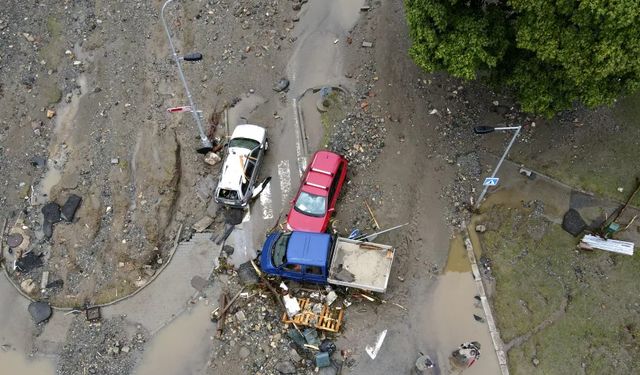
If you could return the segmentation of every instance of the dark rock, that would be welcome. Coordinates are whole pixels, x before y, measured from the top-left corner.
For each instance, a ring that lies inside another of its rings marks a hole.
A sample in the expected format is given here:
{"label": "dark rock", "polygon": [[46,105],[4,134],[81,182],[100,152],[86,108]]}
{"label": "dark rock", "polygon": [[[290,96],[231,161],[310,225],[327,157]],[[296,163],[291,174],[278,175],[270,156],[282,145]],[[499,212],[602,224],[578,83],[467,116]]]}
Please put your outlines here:
{"label": "dark rock", "polygon": [[6,242],[7,240],[7,243],[10,248],[14,248],[20,245],[23,241],[23,236],[19,233],[13,233],[8,236]]}
{"label": "dark rock", "polygon": [[61,210],[61,217],[65,220],[69,222],[73,221],[75,214],[81,203],[82,198],[72,193],[67,199]]}
{"label": "dark rock", "polygon": [[289,80],[285,78],[283,78],[279,80],[273,88],[273,90],[277,92],[281,92],[287,90],[289,86]]}
{"label": "dark rock", "polygon": [[583,231],[585,230],[587,226],[585,222],[579,213],[574,209],[569,209],[565,214],[563,218],[562,227],[563,229],[575,237],[579,235]]}
{"label": "dark rock", "polygon": [[44,220],[53,223],[60,221],[61,215],[60,210],[60,206],[54,202],[50,202],[43,206],[41,210],[44,216]]}
{"label": "dark rock", "polygon": [[28,306],[28,310],[32,317],[35,323],[38,324],[49,319],[52,313],[52,310],[48,303],[42,302],[33,302]]}
{"label": "dark rock", "polygon": [[330,340],[326,339],[324,340],[323,340],[319,347],[320,351],[324,352],[328,352],[330,354],[334,353],[336,350],[336,345]]}
{"label": "dark rock", "polygon": [[245,262],[239,266],[238,271],[238,278],[241,285],[247,286],[256,285],[259,281],[259,277],[256,272],[253,266],[250,262]]}
{"label": "dark rock", "polygon": [[34,252],[30,252],[18,259],[15,264],[18,270],[24,273],[28,273],[37,268],[41,267],[43,264],[41,257],[43,255],[36,255]]}
{"label": "dark rock", "polygon": [[295,11],[299,11],[301,8],[302,4],[300,3],[296,3],[292,4],[292,9]]}
{"label": "dark rock", "polygon": [[46,161],[48,160],[44,157],[38,156],[36,156],[32,159],[31,164],[31,165],[37,168],[42,168],[46,166]]}
{"label": "dark rock", "polygon": [[60,279],[56,280],[55,280],[47,284],[46,287],[48,289],[61,289],[64,285],[64,281]]}
{"label": "dark rock", "polygon": [[234,252],[235,251],[233,247],[229,245],[224,245],[222,249],[222,250],[227,256],[231,256]]}
{"label": "dark rock", "polygon": [[294,365],[289,361],[285,361],[278,363],[276,366],[276,370],[282,374],[294,374],[296,373],[296,369]]}
{"label": "dark rock", "polygon": [[50,238],[51,238],[53,231],[53,223],[49,222],[50,221],[45,221],[43,224],[43,231],[45,238],[49,239]]}

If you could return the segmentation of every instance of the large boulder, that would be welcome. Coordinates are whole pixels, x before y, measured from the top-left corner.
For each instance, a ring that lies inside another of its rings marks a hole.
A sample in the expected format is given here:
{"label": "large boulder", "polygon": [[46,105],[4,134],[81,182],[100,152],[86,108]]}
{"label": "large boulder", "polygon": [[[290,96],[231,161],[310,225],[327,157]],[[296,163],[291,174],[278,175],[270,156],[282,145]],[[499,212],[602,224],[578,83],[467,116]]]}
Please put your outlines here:
{"label": "large boulder", "polygon": [[35,323],[38,324],[45,321],[52,315],[52,310],[48,303],[42,302],[33,302],[28,306],[28,310],[32,317]]}

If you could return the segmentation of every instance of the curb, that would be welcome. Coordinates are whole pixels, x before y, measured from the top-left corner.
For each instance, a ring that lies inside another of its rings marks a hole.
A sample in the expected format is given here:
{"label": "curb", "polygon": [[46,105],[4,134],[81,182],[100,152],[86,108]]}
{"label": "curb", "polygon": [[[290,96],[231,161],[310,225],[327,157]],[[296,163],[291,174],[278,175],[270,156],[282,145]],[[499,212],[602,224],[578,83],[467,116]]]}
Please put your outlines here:
{"label": "curb", "polygon": [[[136,295],[152,283],[170,263],[180,242],[179,239],[182,232],[182,224],[181,224],[175,237],[173,247],[166,262],[162,265],[146,284],[127,295],[113,301],[103,304],[88,306],[91,307],[97,307],[102,308],[110,306],[128,299]],[[21,287],[16,284],[9,274],[6,267],[3,263],[1,266],[7,279],[18,292],[22,296],[32,302],[39,302],[24,292]],[[63,311],[67,312],[76,311],[83,311],[75,308],[58,307],[49,305],[53,311]]]}
{"label": "curb", "polygon": [[471,264],[472,272],[477,289],[480,295],[482,305],[489,328],[490,333],[502,375],[509,375],[509,371],[507,363],[507,357],[504,348],[504,344],[500,336],[499,331],[496,326],[491,307],[487,298],[484,286],[478,266],[473,248],[473,246],[469,237],[469,230],[465,223],[465,237],[464,242],[468,257]]}

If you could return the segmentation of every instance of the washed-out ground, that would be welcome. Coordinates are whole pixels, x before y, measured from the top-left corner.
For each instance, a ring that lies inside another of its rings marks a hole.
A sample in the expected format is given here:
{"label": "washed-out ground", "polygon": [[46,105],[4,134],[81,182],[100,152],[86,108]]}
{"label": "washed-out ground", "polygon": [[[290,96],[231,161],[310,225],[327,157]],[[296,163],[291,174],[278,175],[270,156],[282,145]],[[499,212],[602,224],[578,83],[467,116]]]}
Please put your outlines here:
{"label": "washed-out ground", "polygon": [[[0,10],[0,112],[3,118],[0,132],[3,218],[8,218],[8,232],[19,231],[32,242],[31,251],[42,256],[50,281],[63,280],[44,293],[33,287],[32,296],[62,306],[79,307],[110,301],[146,285],[167,261],[180,225],[184,228],[179,239],[190,239],[193,224],[206,213],[217,217],[211,232],[218,235],[224,222],[209,197],[217,168],[206,166],[194,151],[199,145],[189,114],[168,116],[164,108],[185,103],[159,19],[160,2],[12,4]],[[447,356],[463,340],[480,340],[485,350],[483,358],[468,373],[495,373],[486,326],[473,320],[475,290],[466,266],[446,268],[450,239],[468,221],[478,186],[509,135],[471,136],[472,125],[512,122],[527,125],[511,157],[521,162],[536,159],[527,152],[544,149],[544,157],[554,161],[567,154],[557,134],[574,136],[577,147],[591,139],[618,142],[617,134],[627,134],[623,149],[634,152],[631,109],[632,99],[620,102],[616,110],[576,111],[581,119],[560,124],[530,118],[513,107],[508,96],[492,92],[480,84],[460,82],[441,74],[427,75],[415,67],[406,54],[409,44],[401,2],[361,2],[370,5],[353,30],[329,43],[345,45],[347,53],[339,63],[350,90],[329,113],[307,122],[323,128],[309,128],[310,150],[324,144],[348,157],[352,166],[333,226],[342,235],[354,228],[369,232],[376,226],[364,202],[368,202],[381,228],[409,222],[409,226],[376,239],[396,246],[397,253],[384,305],[361,300],[347,309],[344,331],[336,338],[345,373],[408,373],[420,350],[436,358],[442,374],[449,370]],[[258,289],[233,309],[224,338],[215,341],[208,316],[222,288],[233,294],[240,288],[235,271],[223,268],[201,288],[197,299],[184,298],[189,310],[164,330],[137,325],[133,317],[121,320],[126,311],[106,317],[104,325],[87,327],[87,323],[58,312],[42,334],[42,327],[23,326],[26,338],[16,343],[7,335],[0,344],[10,346],[0,356],[19,364],[16,348],[27,354],[38,349],[28,343],[44,334],[49,354],[64,350],[65,356],[55,357],[59,373],[73,373],[74,363],[85,364],[88,371],[98,364],[105,373],[130,373],[137,364],[141,373],[157,372],[159,368],[178,373],[275,373],[282,362],[295,362],[299,374],[313,371],[313,360],[295,357],[267,290]],[[280,121],[286,96],[272,92],[272,85],[283,76],[296,41],[298,20],[313,3],[282,2],[222,1],[175,5],[169,18],[180,53],[195,49],[205,52],[205,62],[184,67],[207,119],[228,105],[239,104],[236,113],[264,120],[273,138],[291,133]],[[45,238],[40,210],[47,200],[63,204],[70,192],[84,197],[75,222],[55,224],[51,240]],[[580,187],[601,192],[610,191],[610,183],[629,191],[629,183],[620,177],[613,183],[606,178]],[[186,332],[199,332],[189,353],[166,343]],[[293,84],[312,83],[321,71],[334,69],[298,62],[308,77],[292,79]],[[170,354],[188,358],[198,352],[191,367],[156,367]],[[371,360],[363,350],[385,329],[389,332],[377,359]],[[18,284],[28,279],[39,286],[42,268],[17,273],[9,266],[10,275]],[[611,157],[604,155],[581,170],[595,167],[607,172]],[[563,170],[563,180],[573,172],[559,162],[542,171]],[[246,311],[246,321],[237,318],[236,311]],[[149,346],[143,344],[150,334],[157,334]],[[106,353],[112,357],[103,364],[99,358]],[[372,48],[360,46],[366,41],[372,42]],[[57,112],[48,120],[47,109]],[[275,143],[280,149],[295,146]],[[65,323],[54,327],[55,318]]]}

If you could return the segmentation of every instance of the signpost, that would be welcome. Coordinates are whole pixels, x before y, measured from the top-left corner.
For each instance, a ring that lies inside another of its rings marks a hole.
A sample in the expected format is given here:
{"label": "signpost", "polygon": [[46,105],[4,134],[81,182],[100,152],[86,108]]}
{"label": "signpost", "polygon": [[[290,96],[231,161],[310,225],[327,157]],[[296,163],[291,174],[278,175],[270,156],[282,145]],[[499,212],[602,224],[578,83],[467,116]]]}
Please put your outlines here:
{"label": "signpost", "polygon": [[497,186],[499,181],[499,178],[493,177],[486,177],[484,181],[483,186]]}
{"label": "signpost", "polygon": [[179,106],[177,107],[168,108],[166,112],[173,113],[188,112],[192,112],[192,107],[188,106]]}

